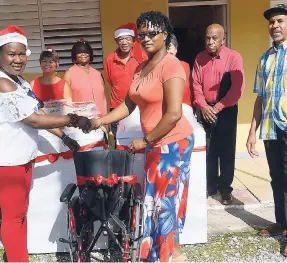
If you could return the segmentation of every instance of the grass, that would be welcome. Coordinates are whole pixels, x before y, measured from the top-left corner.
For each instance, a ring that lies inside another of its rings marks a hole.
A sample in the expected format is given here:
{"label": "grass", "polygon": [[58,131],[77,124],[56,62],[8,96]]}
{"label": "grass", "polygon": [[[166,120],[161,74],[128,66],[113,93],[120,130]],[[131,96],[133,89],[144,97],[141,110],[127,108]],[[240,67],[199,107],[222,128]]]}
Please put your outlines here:
{"label": "grass", "polygon": [[[257,231],[249,231],[247,232],[238,232],[225,234],[223,235],[209,236],[208,242],[204,244],[188,245],[183,247],[183,251],[186,255],[189,262],[226,262],[241,261],[245,260],[249,261],[260,256],[271,254],[279,254],[280,248],[280,244],[278,238],[266,238],[259,235]],[[39,254],[35,255],[30,255],[30,262],[48,262],[67,261],[67,255],[56,258],[54,254]],[[1,262],[4,250],[0,248],[0,260]]]}
{"label": "grass", "polygon": [[252,231],[248,232],[240,232],[224,234],[225,235],[210,236],[208,239],[208,243],[204,244],[189,245],[184,247],[183,250],[187,257],[189,261],[194,262],[219,262],[230,261],[230,259],[246,260],[257,257],[264,254],[277,254],[280,250],[280,244],[278,240],[273,238],[268,238],[260,236],[257,231]]}

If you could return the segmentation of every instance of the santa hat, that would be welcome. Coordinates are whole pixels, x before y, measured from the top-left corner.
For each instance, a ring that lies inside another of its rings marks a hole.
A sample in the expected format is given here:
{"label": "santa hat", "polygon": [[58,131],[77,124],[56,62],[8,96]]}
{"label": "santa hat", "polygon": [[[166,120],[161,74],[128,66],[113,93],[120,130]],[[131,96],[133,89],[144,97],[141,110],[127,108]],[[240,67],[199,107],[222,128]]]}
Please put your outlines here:
{"label": "santa hat", "polygon": [[115,31],[115,39],[121,36],[131,36],[135,37],[135,41],[133,47],[133,51],[134,57],[139,61],[137,62],[141,62],[147,59],[147,56],[145,52],[142,48],[137,37],[137,27],[135,23],[128,23],[118,27]]}
{"label": "santa hat", "polygon": [[19,27],[15,25],[11,25],[6,28],[0,31],[0,47],[6,44],[11,43],[15,43],[13,42],[19,43],[25,45],[26,49],[26,54],[28,57],[31,53],[30,49],[28,49],[28,44],[27,37],[24,31]]}
{"label": "santa hat", "polygon": [[127,24],[121,25],[120,27],[116,28],[114,36],[115,38],[116,39],[122,36],[131,36],[135,37],[135,32],[133,27],[133,23],[129,23]]}

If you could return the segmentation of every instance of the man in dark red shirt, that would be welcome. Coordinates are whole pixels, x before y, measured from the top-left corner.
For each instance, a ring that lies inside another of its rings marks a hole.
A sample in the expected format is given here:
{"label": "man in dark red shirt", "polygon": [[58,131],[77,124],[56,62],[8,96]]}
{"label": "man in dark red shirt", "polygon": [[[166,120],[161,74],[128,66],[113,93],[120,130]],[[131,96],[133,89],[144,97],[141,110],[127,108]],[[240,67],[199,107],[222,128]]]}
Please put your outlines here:
{"label": "man in dark red shirt", "polygon": [[[137,39],[136,29],[136,25],[133,23],[129,23],[118,27],[115,31],[115,40],[118,46],[116,50],[107,56],[104,62],[104,72],[106,79],[111,86],[111,93],[110,110],[112,110],[120,104],[124,99],[128,91],[131,84],[134,72],[137,67],[141,62],[147,58],[146,54],[144,52],[141,48],[139,43]],[[116,137],[117,125],[119,123],[113,123],[111,127],[112,132],[115,138]]]}
{"label": "man in dark red shirt", "polygon": [[[192,83],[195,97],[194,104],[200,109],[203,125],[206,131],[207,147],[207,194],[211,196],[216,194],[218,190],[221,194],[223,204],[230,204],[232,201],[232,189],[231,185],[234,177],[236,138],[238,108],[237,104],[244,90],[244,74],[242,58],[239,53],[224,46],[224,30],[222,26],[217,24],[211,24],[206,31],[206,50],[198,54],[195,61],[192,76]],[[220,169],[220,177],[219,174],[219,167]]]}

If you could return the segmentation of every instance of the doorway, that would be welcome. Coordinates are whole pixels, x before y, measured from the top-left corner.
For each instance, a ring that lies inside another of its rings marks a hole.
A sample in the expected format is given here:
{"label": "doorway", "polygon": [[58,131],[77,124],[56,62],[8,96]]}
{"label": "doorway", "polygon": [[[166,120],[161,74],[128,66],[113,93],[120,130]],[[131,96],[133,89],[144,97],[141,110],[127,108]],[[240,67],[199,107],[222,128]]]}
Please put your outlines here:
{"label": "doorway", "polygon": [[179,2],[174,0],[170,0],[169,7],[169,17],[175,30],[175,32],[179,45],[177,57],[181,60],[186,61],[190,66],[192,68],[196,55],[205,49],[205,33],[206,29],[210,24],[215,23],[221,24],[225,29],[225,43],[228,47],[229,43],[227,22],[228,18],[228,13],[227,2],[226,4],[221,1],[219,5],[216,1],[205,1],[201,4],[198,0],[196,3],[192,2]]}

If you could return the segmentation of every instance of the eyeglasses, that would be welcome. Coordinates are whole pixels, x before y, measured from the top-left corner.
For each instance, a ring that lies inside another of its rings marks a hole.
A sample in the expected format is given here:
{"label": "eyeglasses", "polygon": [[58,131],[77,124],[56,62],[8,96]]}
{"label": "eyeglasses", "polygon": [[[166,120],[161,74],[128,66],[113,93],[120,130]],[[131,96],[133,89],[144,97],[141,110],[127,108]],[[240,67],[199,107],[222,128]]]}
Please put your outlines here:
{"label": "eyeglasses", "polygon": [[140,33],[138,35],[138,39],[143,40],[146,36],[151,39],[157,36],[159,34],[164,32],[162,31],[150,31],[152,32]]}

